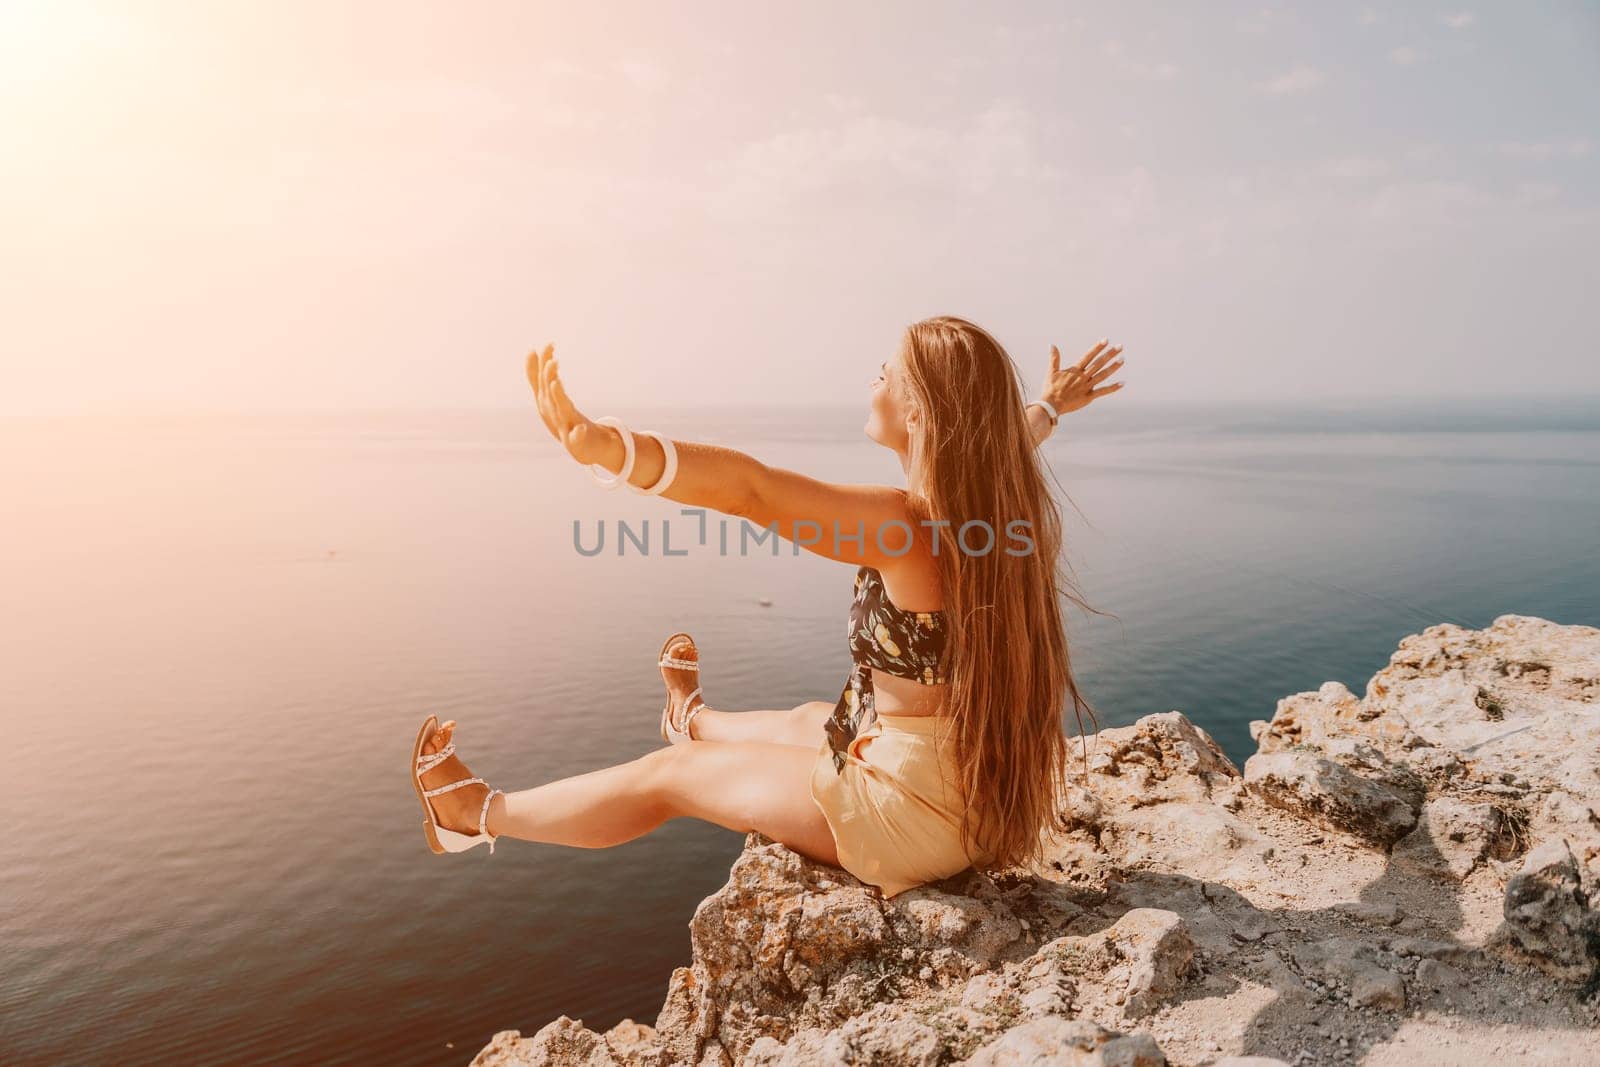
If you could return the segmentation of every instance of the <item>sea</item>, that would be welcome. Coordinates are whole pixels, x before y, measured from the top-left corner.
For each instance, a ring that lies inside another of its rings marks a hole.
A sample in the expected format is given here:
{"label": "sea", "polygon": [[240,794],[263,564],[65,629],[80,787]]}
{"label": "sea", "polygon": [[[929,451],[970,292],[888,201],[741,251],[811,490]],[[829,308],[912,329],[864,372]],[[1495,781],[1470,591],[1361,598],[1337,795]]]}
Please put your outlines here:
{"label": "sea", "polygon": [[[0,1064],[168,1063],[464,1064],[498,1030],[533,1031],[565,1014],[600,1032],[626,1018],[653,1024],[674,968],[690,961],[688,922],[700,901],[723,885],[744,835],[683,818],[623,846],[591,850],[517,842],[440,857],[427,851],[407,769],[415,727],[428,712],[455,719],[473,771],[510,790],[634,759],[657,746],[663,691],[654,656],[667,633],[689,630],[701,645],[706,699],[721,709],[781,708],[838,697],[849,668],[844,624],[854,568],[809,553],[741,545],[736,523],[723,551],[717,515],[597,485],[552,442],[532,409],[0,417],[0,761],[7,826],[0,833]],[[1508,613],[1600,626],[1600,402],[1570,398],[1214,407],[1107,402],[1068,416],[1044,449],[1067,522],[1066,564],[1088,610],[1066,607],[1073,670],[1103,727],[1178,709],[1209,731],[1239,764],[1253,752],[1248,723],[1270,718],[1280,698],[1338,680],[1359,695],[1404,637],[1441,622],[1479,628]],[[903,483],[897,459],[864,437],[858,408],[619,411],[634,426],[742,449],[766,462],[835,481]]]}

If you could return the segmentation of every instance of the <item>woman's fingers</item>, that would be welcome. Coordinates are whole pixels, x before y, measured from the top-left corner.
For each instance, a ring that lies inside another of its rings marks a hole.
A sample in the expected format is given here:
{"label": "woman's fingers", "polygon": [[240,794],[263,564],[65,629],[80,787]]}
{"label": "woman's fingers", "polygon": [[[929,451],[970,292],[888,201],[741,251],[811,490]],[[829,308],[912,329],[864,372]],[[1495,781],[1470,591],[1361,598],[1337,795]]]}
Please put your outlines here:
{"label": "woman's fingers", "polygon": [[551,397],[558,413],[558,418],[563,427],[570,428],[586,421],[565,392],[564,385],[561,381],[558,372],[552,374]]}
{"label": "woman's fingers", "polygon": [[545,362],[541,377],[541,386],[554,433],[563,445],[567,445],[567,437],[571,429],[571,420],[557,396],[559,381],[557,377],[557,362],[552,358]]}
{"label": "woman's fingers", "polygon": [[1053,376],[1060,372],[1060,358],[1058,346],[1051,345],[1051,353],[1050,374]]}
{"label": "woman's fingers", "polygon": [[560,442],[563,438],[560,425],[556,417],[555,408],[546,384],[547,368],[553,359],[553,344],[549,344],[542,352],[536,351],[528,360],[528,377],[535,394],[536,403],[541,419],[550,433]]}
{"label": "woman's fingers", "polygon": [[535,392],[536,402],[541,418],[552,435],[558,436],[558,428],[554,418],[544,381],[545,356],[539,355],[536,360],[534,369],[530,380]]}
{"label": "woman's fingers", "polygon": [[1104,350],[1108,343],[1106,339],[1102,340],[1089,349],[1075,367],[1077,370],[1084,370],[1091,359]]}
{"label": "woman's fingers", "polygon": [[561,415],[564,424],[569,425],[580,422],[586,421],[565,391],[564,384],[557,376],[553,386],[553,398]]}
{"label": "woman's fingers", "polygon": [[589,420],[578,410],[565,391],[564,385],[559,376],[559,361],[552,360],[547,370],[545,386],[555,421],[560,428],[561,440],[575,458],[581,458],[587,442],[587,431],[591,428]]}
{"label": "woman's fingers", "polygon": [[533,390],[534,398],[539,396],[539,349],[534,349],[528,356],[528,361],[523,369],[528,376],[528,384]]}
{"label": "woman's fingers", "polygon": [[1115,382],[1110,385],[1090,390],[1088,395],[1093,398],[1108,394],[1122,387],[1126,383],[1122,382]]}
{"label": "woman's fingers", "polygon": [[1123,361],[1120,357],[1112,361],[1104,364],[1090,374],[1088,380],[1092,383],[1097,383],[1109,375],[1114,373],[1123,365]]}
{"label": "woman's fingers", "polygon": [[565,428],[568,422],[565,410],[558,397],[559,382],[557,361],[552,358],[546,362],[542,377],[542,384],[548,405],[557,424]]}
{"label": "woman's fingers", "polygon": [[1104,368],[1111,360],[1122,352],[1123,348],[1120,344],[1103,348],[1099,353],[1084,369],[1087,374],[1094,375]]}
{"label": "woman's fingers", "polygon": [[526,366],[526,371],[529,382],[537,396],[541,387],[541,378],[544,365],[553,354],[553,344],[547,344],[543,350],[536,349],[529,355]]}
{"label": "woman's fingers", "polygon": [[559,439],[559,428],[552,415],[549,402],[545,399],[541,386],[537,400],[537,405],[540,417],[548,432]]}

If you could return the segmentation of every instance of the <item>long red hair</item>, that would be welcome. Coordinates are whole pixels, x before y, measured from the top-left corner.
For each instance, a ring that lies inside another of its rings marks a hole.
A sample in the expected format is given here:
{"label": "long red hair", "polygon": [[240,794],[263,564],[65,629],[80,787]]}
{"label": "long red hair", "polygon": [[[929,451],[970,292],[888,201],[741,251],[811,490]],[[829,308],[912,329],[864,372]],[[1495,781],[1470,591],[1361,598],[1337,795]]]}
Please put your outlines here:
{"label": "long red hair", "polygon": [[[1092,612],[1074,586],[1062,556],[1062,516],[1025,418],[1022,380],[1013,360],[989,333],[961,317],[939,316],[909,326],[904,356],[906,398],[922,412],[909,443],[909,502],[917,520],[947,520],[952,538],[964,523],[981,519],[994,533],[993,550],[979,556],[983,538],[973,535],[974,552],[940,550],[937,556],[950,631],[947,645],[950,725],[940,744],[951,744],[969,814],[963,828],[963,845],[979,867],[1035,866],[1043,860],[1044,830],[1052,824],[1068,777],[1069,745],[1062,724],[1062,706],[1070,701],[1080,735],[1085,714],[1096,720],[1074,677],[1061,607],[1063,597]],[[1022,520],[1033,551],[1021,554],[1021,542],[1008,536],[1008,525]]]}

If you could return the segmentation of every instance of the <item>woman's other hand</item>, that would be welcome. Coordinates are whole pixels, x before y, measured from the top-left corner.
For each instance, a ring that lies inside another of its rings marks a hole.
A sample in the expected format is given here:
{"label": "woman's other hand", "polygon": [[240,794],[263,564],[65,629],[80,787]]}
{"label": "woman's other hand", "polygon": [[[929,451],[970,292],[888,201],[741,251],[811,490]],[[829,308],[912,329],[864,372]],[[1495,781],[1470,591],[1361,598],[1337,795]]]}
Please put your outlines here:
{"label": "woman's other hand", "polygon": [[569,399],[559,378],[559,367],[554,357],[552,342],[541,352],[536,350],[527,357],[526,374],[535,395],[540,416],[552,436],[580,463],[601,463],[609,454],[614,456],[621,435],[608,427],[600,426],[582,414]]}
{"label": "woman's other hand", "polygon": [[1091,348],[1076,365],[1061,369],[1059,349],[1053,345],[1050,368],[1039,397],[1062,415],[1083,408],[1093,400],[1120,389],[1124,382],[1101,385],[1122,366],[1122,345],[1108,346],[1106,341],[1102,340]]}

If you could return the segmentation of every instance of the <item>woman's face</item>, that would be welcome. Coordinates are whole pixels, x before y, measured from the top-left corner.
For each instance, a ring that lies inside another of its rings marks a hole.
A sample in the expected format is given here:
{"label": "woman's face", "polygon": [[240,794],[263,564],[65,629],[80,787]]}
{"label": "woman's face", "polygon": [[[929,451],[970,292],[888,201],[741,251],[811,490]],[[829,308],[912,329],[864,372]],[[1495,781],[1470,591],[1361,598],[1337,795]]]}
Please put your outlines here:
{"label": "woman's face", "polygon": [[868,418],[864,430],[870,439],[899,453],[906,453],[909,442],[908,420],[911,411],[904,375],[905,341],[891,358],[883,363],[871,387]]}

